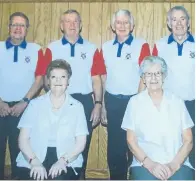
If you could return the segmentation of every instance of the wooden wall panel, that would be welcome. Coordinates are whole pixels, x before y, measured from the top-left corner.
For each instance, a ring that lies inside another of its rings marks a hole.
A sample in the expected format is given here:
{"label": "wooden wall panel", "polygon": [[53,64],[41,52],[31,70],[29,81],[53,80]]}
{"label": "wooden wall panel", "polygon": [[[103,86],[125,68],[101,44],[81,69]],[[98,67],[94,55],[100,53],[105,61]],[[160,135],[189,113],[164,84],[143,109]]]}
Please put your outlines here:
{"label": "wooden wall panel", "polygon": [[140,37],[146,39],[147,43],[148,41],[151,46],[153,45],[154,34],[153,36],[153,28],[154,24],[153,19],[153,4],[149,3],[137,3],[137,8],[136,6],[137,12],[137,16],[136,14],[137,20],[135,24],[136,33],[136,37]]}
{"label": "wooden wall panel", "polygon": [[[41,46],[46,47],[50,41],[53,41],[62,37],[62,34],[59,27],[60,15],[69,8],[78,10],[81,15],[83,23],[82,34],[83,37],[96,44],[99,49],[102,43],[115,37],[111,30],[110,25],[112,14],[119,9],[129,9],[132,13],[135,19],[135,28],[132,34],[136,37],[141,37],[147,40],[150,44],[152,46],[156,40],[160,39],[163,36],[169,34],[166,23],[166,15],[168,10],[175,5],[185,5],[191,16],[191,31],[195,33],[195,3],[179,3],[164,2],[162,1],[154,3],[147,0],[141,3],[141,1],[127,2],[108,2],[109,0],[103,2],[82,1],[74,2],[75,1],[59,2],[36,2],[36,1],[29,3],[25,2],[15,3],[0,3],[0,40],[5,40],[8,35],[8,29],[9,15],[16,11],[22,11],[27,14],[30,20],[30,24],[31,24],[27,38],[28,41],[34,41],[40,44]],[[107,129],[99,125],[94,131],[89,154],[87,177],[94,178],[108,178],[108,170],[106,154],[107,152]],[[10,164],[8,152],[6,153],[6,163]]]}

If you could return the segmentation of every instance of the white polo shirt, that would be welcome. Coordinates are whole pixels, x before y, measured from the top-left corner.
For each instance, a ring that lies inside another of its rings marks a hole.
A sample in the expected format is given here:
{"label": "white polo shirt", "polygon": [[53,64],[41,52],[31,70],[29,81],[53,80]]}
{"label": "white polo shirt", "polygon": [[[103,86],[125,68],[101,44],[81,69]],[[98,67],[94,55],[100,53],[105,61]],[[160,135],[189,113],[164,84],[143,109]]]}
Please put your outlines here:
{"label": "white polo shirt", "polygon": [[38,51],[40,50],[40,46],[38,44],[32,43],[27,43],[27,44],[26,48],[24,48],[18,47],[18,61],[14,63],[14,47],[8,48],[7,50],[5,42],[0,42],[0,98],[4,101],[10,102],[13,101],[18,101],[22,99],[27,93],[31,87],[34,81],[35,77],[36,68],[38,59]]}
{"label": "white polo shirt", "polygon": [[168,74],[165,80],[164,87],[165,88],[172,92],[179,97],[184,100],[194,100],[195,98],[195,42],[194,37],[190,34],[186,41],[181,45],[178,44],[174,39],[172,33],[170,36],[166,36],[157,42],[155,46],[153,51],[153,55],[157,55],[163,58],[166,62],[168,66]]}
{"label": "white polo shirt", "polygon": [[131,34],[128,39],[122,44],[118,43],[117,39],[111,40],[103,44],[102,49],[102,55],[105,63],[107,75],[105,86],[106,91],[112,94],[132,95],[137,93],[140,79],[139,70],[139,65],[144,57],[150,55],[150,52],[149,47],[145,40],[133,38]]}
{"label": "white polo shirt", "polygon": [[[182,132],[186,129],[195,126],[189,115],[184,103],[181,99],[166,91],[165,90],[159,112],[153,103],[151,98],[146,90],[137,95],[132,97],[129,102],[123,119],[122,128],[126,130],[132,130],[136,135],[138,143],[141,149],[145,152],[148,157],[154,161],[159,163],[164,164],[171,162],[178,152],[183,143],[182,136]],[[141,165],[134,156],[131,166],[141,166]],[[190,164],[188,157],[183,164],[192,168]]]}
{"label": "white polo shirt", "polygon": [[[68,92],[71,94],[76,93],[88,94],[92,92],[93,91],[92,86],[92,77],[91,79],[92,73],[92,69],[94,61],[94,57],[97,49],[95,45],[79,37],[78,41],[73,45],[71,44],[63,37],[62,39],[55,41],[48,45],[48,50],[49,48],[50,52],[45,52],[52,55],[51,60],[60,59],[66,60],[70,65],[72,70],[72,76],[71,76],[68,88]],[[46,55],[46,57],[50,57],[49,55]]]}
{"label": "white polo shirt", "polygon": [[[35,99],[31,101],[24,113],[19,123],[18,128],[30,128],[30,141],[31,147],[33,151],[40,161],[43,162],[45,158],[50,137],[50,126],[52,122],[50,115],[50,113],[52,110],[52,106],[49,95],[50,95],[50,90],[48,93]],[[59,118],[58,123],[58,128],[56,138],[57,158],[58,156],[58,160],[62,155],[71,153],[74,149],[75,145],[75,137],[82,135],[87,135],[88,133],[87,125],[83,107],[81,103],[73,98],[66,92],[66,98],[62,108],[63,109],[62,113]],[[17,158],[17,167],[25,167],[30,168],[30,164],[25,159],[21,152],[20,152]],[[77,159],[70,163],[69,166],[76,167],[82,167],[83,158],[81,153]]]}

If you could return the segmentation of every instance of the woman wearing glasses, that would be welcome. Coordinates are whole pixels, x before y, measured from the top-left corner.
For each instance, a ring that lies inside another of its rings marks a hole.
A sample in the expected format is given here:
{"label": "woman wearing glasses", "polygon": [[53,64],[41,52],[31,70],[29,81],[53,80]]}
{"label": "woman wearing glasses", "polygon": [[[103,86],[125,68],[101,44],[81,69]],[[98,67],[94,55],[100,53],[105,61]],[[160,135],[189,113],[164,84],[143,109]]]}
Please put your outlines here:
{"label": "woman wearing glasses", "polygon": [[122,128],[127,131],[127,140],[130,151],[133,153],[134,157],[131,166],[131,179],[136,180],[155,180],[159,179],[164,180],[193,180],[193,170],[190,164],[188,156],[192,148],[192,134],[191,129],[194,125],[188,113],[183,101],[168,91],[162,89],[163,84],[167,73],[167,66],[165,62],[161,57],[150,56],[145,58],[140,67],[140,74],[147,89],[130,99],[123,119]]}

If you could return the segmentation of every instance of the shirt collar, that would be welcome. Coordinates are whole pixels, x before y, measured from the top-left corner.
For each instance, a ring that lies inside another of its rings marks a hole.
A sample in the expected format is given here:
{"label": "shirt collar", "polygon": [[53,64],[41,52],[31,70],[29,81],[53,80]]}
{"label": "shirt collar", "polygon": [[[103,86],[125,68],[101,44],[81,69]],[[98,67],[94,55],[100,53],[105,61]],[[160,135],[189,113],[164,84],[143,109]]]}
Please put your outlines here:
{"label": "shirt collar", "polygon": [[6,41],[6,43],[5,41],[6,47],[7,49],[11,48],[15,46],[18,46],[24,49],[26,49],[27,44],[26,40],[23,40],[20,45],[13,45],[11,41],[11,40],[10,36]]}
{"label": "shirt collar", "polygon": [[[124,42],[122,42],[128,44],[126,45],[131,45],[132,41],[133,41],[133,37],[132,34],[130,34],[127,40]],[[113,43],[114,46],[116,43],[119,43],[116,35],[114,42]]]}
{"label": "shirt collar", "polygon": [[[191,42],[195,42],[194,37],[190,34],[192,33],[188,32],[188,38],[183,42],[187,41]],[[172,42],[176,42],[172,33],[168,38],[168,44],[171,44]]]}
{"label": "shirt collar", "polygon": [[[68,43],[70,43],[63,35],[62,42],[63,46],[64,45]],[[76,42],[76,43],[81,44],[83,44],[83,39],[80,35],[78,39]]]}

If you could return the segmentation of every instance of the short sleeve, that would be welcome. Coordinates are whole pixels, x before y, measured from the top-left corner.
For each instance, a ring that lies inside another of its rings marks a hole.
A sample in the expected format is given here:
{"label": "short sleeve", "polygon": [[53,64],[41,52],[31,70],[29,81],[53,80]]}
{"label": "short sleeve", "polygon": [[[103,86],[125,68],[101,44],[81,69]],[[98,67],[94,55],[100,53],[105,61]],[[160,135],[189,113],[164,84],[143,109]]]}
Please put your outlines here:
{"label": "short sleeve", "polygon": [[133,130],[134,132],[135,128],[134,117],[134,112],[133,107],[134,109],[133,105],[133,101],[134,100],[130,99],[128,104],[124,115],[123,120],[121,127],[123,129],[127,131],[128,130]]}
{"label": "short sleeve", "polygon": [[181,113],[182,126],[182,130],[184,130],[188,128],[192,128],[194,125],[193,121],[192,120],[186,107],[184,101],[181,100],[180,103],[181,111],[180,109]]}
{"label": "short sleeve", "polygon": [[79,108],[76,110],[78,110],[77,115],[78,115],[77,118],[77,123],[76,127],[75,136],[89,135],[87,134],[89,134],[87,126],[87,122],[83,106],[80,104]]}
{"label": "short sleeve", "polygon": [[21,128],[32,128],[35,122],[35,115],[36,111],[35,108],[31,102],[30,102],[26,109],[25,110],[21,118],[17,127],[20,129]]}

